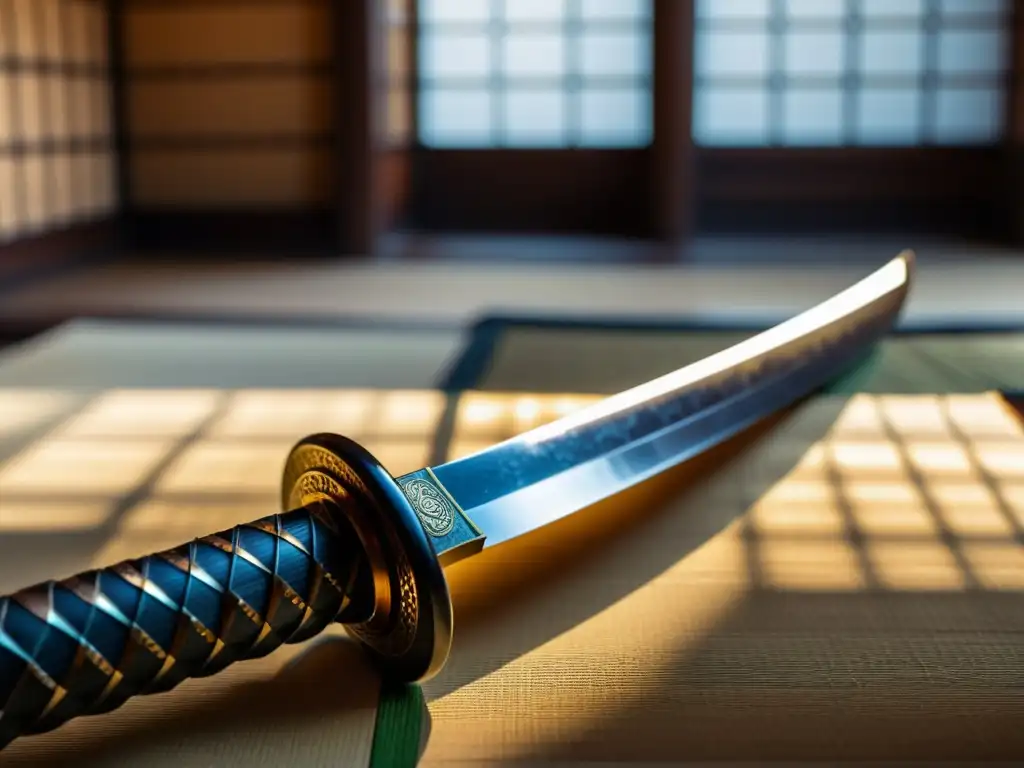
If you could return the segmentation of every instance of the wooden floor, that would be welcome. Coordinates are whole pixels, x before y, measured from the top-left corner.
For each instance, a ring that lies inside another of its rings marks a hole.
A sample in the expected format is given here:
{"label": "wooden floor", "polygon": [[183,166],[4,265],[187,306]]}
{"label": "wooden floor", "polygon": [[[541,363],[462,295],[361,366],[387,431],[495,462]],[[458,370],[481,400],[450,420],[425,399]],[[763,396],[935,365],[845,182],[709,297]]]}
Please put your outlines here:
{"label": "wooden floor", "polygon": [[291,259],[245,261],[189,255],[134,258],[35,281],[0,295],[0,322],[37,322],[76,315],[171,313],[196,315],[337,318],[461,327],[488,313],[584,317],[602,316],[774,322],[798,312],[846,286],[909,246],[918,253],[918,271],[905,318],[906,323],[974,326],[1024,324],[1024,254],[965,243],[914,239],[719,239],[698,241],[675,262],[656,264],[641,257],[642,246],[575,239],[437,238],[420,244],[414,253],[373,260],[349,259],[332,262]]}

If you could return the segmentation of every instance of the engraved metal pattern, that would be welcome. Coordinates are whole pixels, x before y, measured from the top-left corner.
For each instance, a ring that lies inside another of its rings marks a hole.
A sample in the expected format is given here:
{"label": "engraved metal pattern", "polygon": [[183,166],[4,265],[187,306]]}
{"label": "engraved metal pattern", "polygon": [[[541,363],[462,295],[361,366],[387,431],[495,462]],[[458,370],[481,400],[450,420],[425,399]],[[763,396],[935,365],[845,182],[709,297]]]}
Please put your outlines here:
{"label": "engraved metal pattern", "polygon": [[169,550],[63,580],[46,582],[0,599],[0,748],[19,735],[48,731],[75,717],[110,711],[136,695],[168,690],[190,677],[211,675],[236,661],[263,656],[283,644],[301,641],[342,619],[359,572],[368,569],[359,541],[345,522],[312,507],[267,517]]}
{"label": "engraved metal pattern", "polygon": [[456,511],[454,505],[439,488],[427,480],[420,478],[414,478],[399,482],[402,489],[427,532],[435,538],[440,538],[450,533],[454,528],[456,516]]}
{"label": "engraved metal pattern", "polygon": [[287,505],[296,506],[317,498],[326,498],[342,504],[354,494],[363,496],[362,503],[354,503],[346,511],[368,555],[375,582],[375,610],[368,621],[345,624],[346,631],[384,657],[399,658],[408,651],[415,640],[420,610],[415,575],[404,548],[391,528],[381,523],[377,516],[368,517],[361,511],[372,506],[368,488],[356,472],[332,452],[318,446],[306,444],[293,451],[283,485],[289,495],[282,501]]}

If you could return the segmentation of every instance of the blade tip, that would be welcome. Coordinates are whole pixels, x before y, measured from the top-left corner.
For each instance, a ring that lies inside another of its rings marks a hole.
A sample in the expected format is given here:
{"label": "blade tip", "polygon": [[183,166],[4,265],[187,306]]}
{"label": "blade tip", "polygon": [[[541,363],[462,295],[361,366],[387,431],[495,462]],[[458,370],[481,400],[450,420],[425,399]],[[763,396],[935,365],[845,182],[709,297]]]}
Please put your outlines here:
{"label": "blade tip", "polygon": [[909,278],[913,273],[916,262],[916,252],[912,249],[907,248],[900,252],[896,258],[903,261]]}

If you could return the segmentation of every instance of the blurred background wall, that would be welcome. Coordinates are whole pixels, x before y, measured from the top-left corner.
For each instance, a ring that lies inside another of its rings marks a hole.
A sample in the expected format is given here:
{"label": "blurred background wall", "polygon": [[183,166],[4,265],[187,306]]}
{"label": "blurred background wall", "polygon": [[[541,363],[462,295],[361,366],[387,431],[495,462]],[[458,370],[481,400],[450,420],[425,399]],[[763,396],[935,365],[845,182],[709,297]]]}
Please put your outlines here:
{"label": "blurred background wall", "polygon": [[[118,200],[111,106],[112,92],[108,38],[108,15],[104,4],[95,0],[0,0],[0,253],[11,248],[9,260],[0,256],[0,269],[28,260],[37,263],[62,259],[68,249],[87,248],[105,244],[110,228],[104,228],[115,212]],[[33,242],[48,246],[29,250],[14,250],[14,246]],[[71,230],[76,237],[59,237]]]}
{"label": "blurred background wall", "polygon": [[333,44],[329,3],[311,0],[277,3],[258,2],[156,3],[145,0],[124,0],[120,27],[124,40],[125,125],[131,211],[143,246],[182,238],[174,231],[189,226],[191,244],[223,238],[219,233],[232,228],[246,230],[247,220],[276,220],[282,228],[327,240],[330,229],[335,124],[332,78]]}
{"label": "blurred background wall", "polygon": [[1024,235],[1020,154],[1024,108],[1020,9],[1006,0],[348,0],[0,0],[0,263],[22,265],[44,259],[171,252],[180,256],[235,252],[335,257],[389,254],[398,234],[405,256],[433,253],[428,244],[453,234],[579,236],[631,242],[623,258],[683,260],[694,239],[724,235],[920,233],[1015,245]]}

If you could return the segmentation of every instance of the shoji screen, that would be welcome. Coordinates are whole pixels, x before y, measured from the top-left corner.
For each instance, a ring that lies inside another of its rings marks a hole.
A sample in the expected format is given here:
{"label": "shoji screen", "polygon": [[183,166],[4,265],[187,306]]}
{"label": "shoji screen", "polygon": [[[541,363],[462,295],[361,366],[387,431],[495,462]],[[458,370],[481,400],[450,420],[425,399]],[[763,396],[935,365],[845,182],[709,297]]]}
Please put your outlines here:
{"label": "shoji screen", "polygon": [[653,103],[655,2],[651,0],[417,0],[415,208],[418,226],[426,230],[471,230],[498,232],[562,232],[643,236],[650,233],[651,150],[655,132]]}
{"label": "shoji screen", "polygon": [[740,2],[705,1],[698,3],[697,72],[694,134],[699,144],[713,146],[891,146],[992,144],[1000,139],[1003,122],[1003,85],[1007,61],[1009,0],[744,0]]}
{"label": "shoji screen", "polygon": [[644,147],[651,141],[651,3],[638,0],[433,0],[420,3],[421,42],[420,47],[420,140],[429,147],[594,147],[599,148]]}
{"label": "shoji screen", "polygon": [[698,0],[695,21],[693,127],[699,180],[699,218],[713,229],[771,229],[918,230],[984,237],[993,235],[1001,213],[1000,148],[1005,136],[1012,0]]}
{"label": "shoji screen", "polygon": [[[239,0],[235,2],[158,2],[154,0],[126,0],[125,36],[127,121],[132,203],[142,222],[162,221],[159,233],[180,235],[180,214],[189,214],[189,222],[217,220],[230,224],[222,231],[225,241],[242,236],[247,225],[259,226],[276,215],[326,210],[332,193],[334,104],[331,94],[331,29],[329,0]],[[239,216],[225,219],[226,211]]]}
{"label": "shoji screen", "polygon": [[40,235],[113,215],[116,208],[114,151],[112,139],[106,8],[99,0],[0,0],[0,243]]}

